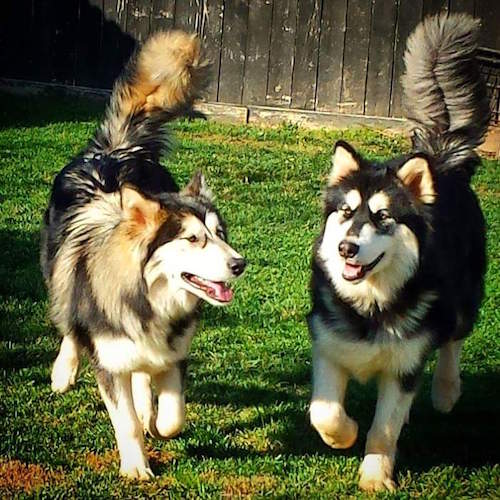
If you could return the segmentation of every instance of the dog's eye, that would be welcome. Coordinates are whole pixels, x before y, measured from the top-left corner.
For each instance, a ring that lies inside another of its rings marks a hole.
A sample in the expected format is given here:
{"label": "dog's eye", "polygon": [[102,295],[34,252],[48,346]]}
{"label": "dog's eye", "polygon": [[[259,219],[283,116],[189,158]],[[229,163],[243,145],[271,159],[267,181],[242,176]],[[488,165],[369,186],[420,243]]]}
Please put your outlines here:
{"label": "dog's eye", "polygon": [[380,210],[375,214],[378,220],[381,221],[385,221],[391,218],[391,216],[388,210],[383,209],[381,210]]}
{"label": "dog's eye", "polygon": [[191,237],[185,238],[191,243],[196,243],[198,241],[198,237],[194,235],[189,236]]}
{"label": "dog's eye", "polygon": [[345,204],[340,207],[340,210],[343,212],[344,218],[348,219],[348,218],[352,217],[353,213],[353,210],[346,204]]}

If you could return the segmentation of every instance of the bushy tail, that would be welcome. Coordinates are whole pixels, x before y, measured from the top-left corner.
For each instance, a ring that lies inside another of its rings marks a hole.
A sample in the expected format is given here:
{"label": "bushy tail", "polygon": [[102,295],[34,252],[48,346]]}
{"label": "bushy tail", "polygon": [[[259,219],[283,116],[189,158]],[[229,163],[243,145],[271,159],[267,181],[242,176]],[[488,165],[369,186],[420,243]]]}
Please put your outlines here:
{"label": "bushy tail", "polygon": [[123,73],[115,83],[110,101],[106,111],[105,118],[94,138],[90,148],[93,153],[101,153],[110,155],[128,155],[132,149],[136,154],[157,157],[166,143],[167,137],[162,130],[162,125],[183,113],[192,106],[194,100],[198,98],[207,85],[209,65],[207,60],[202,59],[200,41],[196,36],[181,31],[157,32],[151,36],[129,61]]}
{"label": "bushy tail", "polygon": [[490,117],[489,104],[486,92],[486,87],[480,75],[478,63],[475,57],[480,23],[476,19],[464,14],[442,14],[426,18],[409,37],[405,55],[406,73],[402,80],[405,100],[406,116],[413,124],[413,149],[433,155],[437,161],[436,168],[441,171],[459,168],[464,168],[473,174],[477,160],[477,156],[474,149],[483,142]]}

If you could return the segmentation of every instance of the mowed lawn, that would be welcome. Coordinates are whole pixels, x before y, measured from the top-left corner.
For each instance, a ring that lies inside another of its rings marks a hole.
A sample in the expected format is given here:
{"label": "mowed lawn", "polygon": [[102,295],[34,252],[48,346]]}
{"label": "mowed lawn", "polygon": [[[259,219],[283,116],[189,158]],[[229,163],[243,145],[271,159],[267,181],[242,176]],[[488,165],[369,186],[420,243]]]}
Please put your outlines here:
{"label": "mowed lawn", "polygon": [[[187,425],[182,435],[170,441],[146,440],[156,480],[147,484],[120,480],[113,431],[89,366],[85,362],[74,390],[61,396],[50,393],[49,374],[60,342],[47,317],[47,296],[38,266],[39,228],[54,176],[85,144],[95,128],[104,105],[50,97],[28,98],[2,95],[0,105],[0,496],[79,497],[228,497],[249,496],[335,498],[364,496],[357,490],[357,473],[375,404],[375,385],[350,384],[347,409],[360,425],[359,440],[351,450],[337,452],[325,446],[309,424],[307,412],[310,395],[310,344],[305,319],[309,306],[310,249],[321,224],[321,189],[329,170],[329,158],[334,142],[342,137],[374,159],[407,151],[405,138],[362,128],[331,132],[307,132],[288,125],[275,129],[221,125],[201,121],[181,122],[172,127],[176,138],[173,152],[165,163],[182,186],[197,168],[206,173],[229,227],[231,242],[250,262],[243,278],[237,283],[234,303],[228,309],[205,306],[201,326],[192,348],[187,388]],[[471,338],[466,342],[463,360],[463,396],[451,415],[436,414],[430,403],[430,379],[434,358],[429,363],[411,417],[400,438],[397,478],[399,485],[398,498],[498,498],[500,484],[498,419],[500,414],[499,335],[500,327],[499,266],[500,209],[499,162],[485,160],[474,182],[488,221],[489,259],[486,294],[480,319]]]}

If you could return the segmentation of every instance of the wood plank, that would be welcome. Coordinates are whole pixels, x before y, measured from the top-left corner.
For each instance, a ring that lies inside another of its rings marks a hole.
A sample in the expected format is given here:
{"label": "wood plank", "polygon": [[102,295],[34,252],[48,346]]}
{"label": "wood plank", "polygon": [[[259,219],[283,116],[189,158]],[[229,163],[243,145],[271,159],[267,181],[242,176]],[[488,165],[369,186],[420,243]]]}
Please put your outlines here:
{"label": "wood plank", "polygon": [[222,102],[240,104],[242,99],[243,82],[246,48],[246,38],[248,22],[248,4],[247,0],[233,0],[225,4],[222,43],[222,49],[219,82],[219,87],[218,100]]}
{"label": "wood plank", "polygon": [[404,61],[403,59],[406,46],[406,42],[409,35],[420,21],[422,17],[422,0],[400,0],[398,12],[398,18],[396,30],[393,73],[391,97],[391,103],[390,116],[399,117],[403,115],[402,102],[402,95],[401,78],[404,72]]}
{"label": "wood plank", "polygon": [[291,102],[291,93],[294,58],[295,39],[297,16],[297,0],[274,0],[271,41],[270,46],[270,53],[269,70],[266,103],[272,105],[289,107]]}
{"label": "wood plank", "polygon": [[151,4],[151,0],[128,0],[127,11],[127,32],[138,42],[143,42],[148,37],[150,30]]}
{"label": "wood plank", "polygon": [[292,96],[291,107],[305,109],[314,109],[315,105],[319,41],[319,34],[321,10],[321,0],[301,0],[298,2],[297,21],[297,28],[295,42],[295,54],[292,83]]}
{"label": "wood plank", "polygon": [[500,50],[500,0],[477,0],[476,2],[475,15],[481,19],[482,23],[479,40],[481,46],[487,47],[493,49]]}
{"label": "wood plank", "polygon": [[447,11],[449,8],[449,0],[424,0],[423,5],[422,18],[426,18],[424,17],[435,14],[443,11]]}
{"label": "wood plank", "polygon": [[207,99],[210,101],[217,101],[218,91],[222,44],[222,34],[224,7],[223,0],[205,0],[205,7],[202,16],[202,32],[203,48],[212,65],[211,78],[207,91]]}
{"label": "wood plank", "polygon": [[177,0],[175,8],[175,27],[190,32],[201,32],[201,0]]}
{"label": "wood plank", "polygon": [[462,12],[467,13],[471,15],[474,15],[475,0],[450,0],[450,11],[455,12]]}
{"label": "wood plank", "polygon": [[158,31],[165,31],[174,28],[175,6],[175,0],[152,0],[151,17],[151,32]]}
{"label": "wood plank", "polygon": [[342,76],[343,58],[346,27],[347,0],[324,0],[321,22],[319,55],[318,66],[318,75],[316,105],[316,109],[324,111],[337,110],[340,100],[342,81]]}
{"label": "wood plank", "polygon": [[248,31],[246,49],[246,56],[245,71],[242,103],[257,104],[262,104],[266,102],[267,81],[269,66],[269,54],[273,4],[272,0],[252,0],[249,5],[249,12]]}
{"label": "wood plank", "polygon": [[364,114],[365,96],[371,18],[371,3],[364,0],[349,0],[348,4],[344,58],[340,112]]}
{"label": "wood plank", "polygon": [[106,88],[111,88],[113,83],[120,73],[128,60],[134,49],[136,44],[135,40],[130,34],[126,33],[127,6],[120,0],[104,0],[103,9],[104,14],[103,21],[102,40],[101,59],[103,65],[101,87]]}
{"label": "wood plank", "polygon": [[366,90],[366,98],[365,113],[374,116],[388,116],[390,108],[390,101],[393,61],[394,44],[397,13],[397,0],[374,0],[370,40],[368,67]]}

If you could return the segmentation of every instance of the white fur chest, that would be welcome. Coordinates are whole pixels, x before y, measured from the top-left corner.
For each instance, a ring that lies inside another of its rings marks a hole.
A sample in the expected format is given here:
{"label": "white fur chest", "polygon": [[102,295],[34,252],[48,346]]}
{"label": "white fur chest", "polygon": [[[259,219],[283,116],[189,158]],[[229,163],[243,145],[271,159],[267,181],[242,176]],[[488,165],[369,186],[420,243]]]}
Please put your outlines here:
{"label": "white fur chest", "polygon": [[[119,336],[104,333],[93,338],[95,353],[101,366],[110,372],[114,373],[136,371],[142,371],[153,374],[164,370],[170,366],[186,358],[198,323],[194,320],[191,325],[185,329],[181,335],[170,337],[170,330],[153,330],[133,336]],[[173,338],[169,343],[168,338]]]}
{"label": "white fur chest", "polygon": [[390,373],[397,375],[410,372],[418,367],[430,343],[430,335],[422,334],[415,338],[409,339],[402,339],[390,332],[379,332],[372,341],[347,340],[344,336],[338,335],[324,324],[319,316],[314,315],[311,319],[315,337],[314,341],[315,347],[336,364],[341,366],[354,377],[363,382],[380,373]]}

